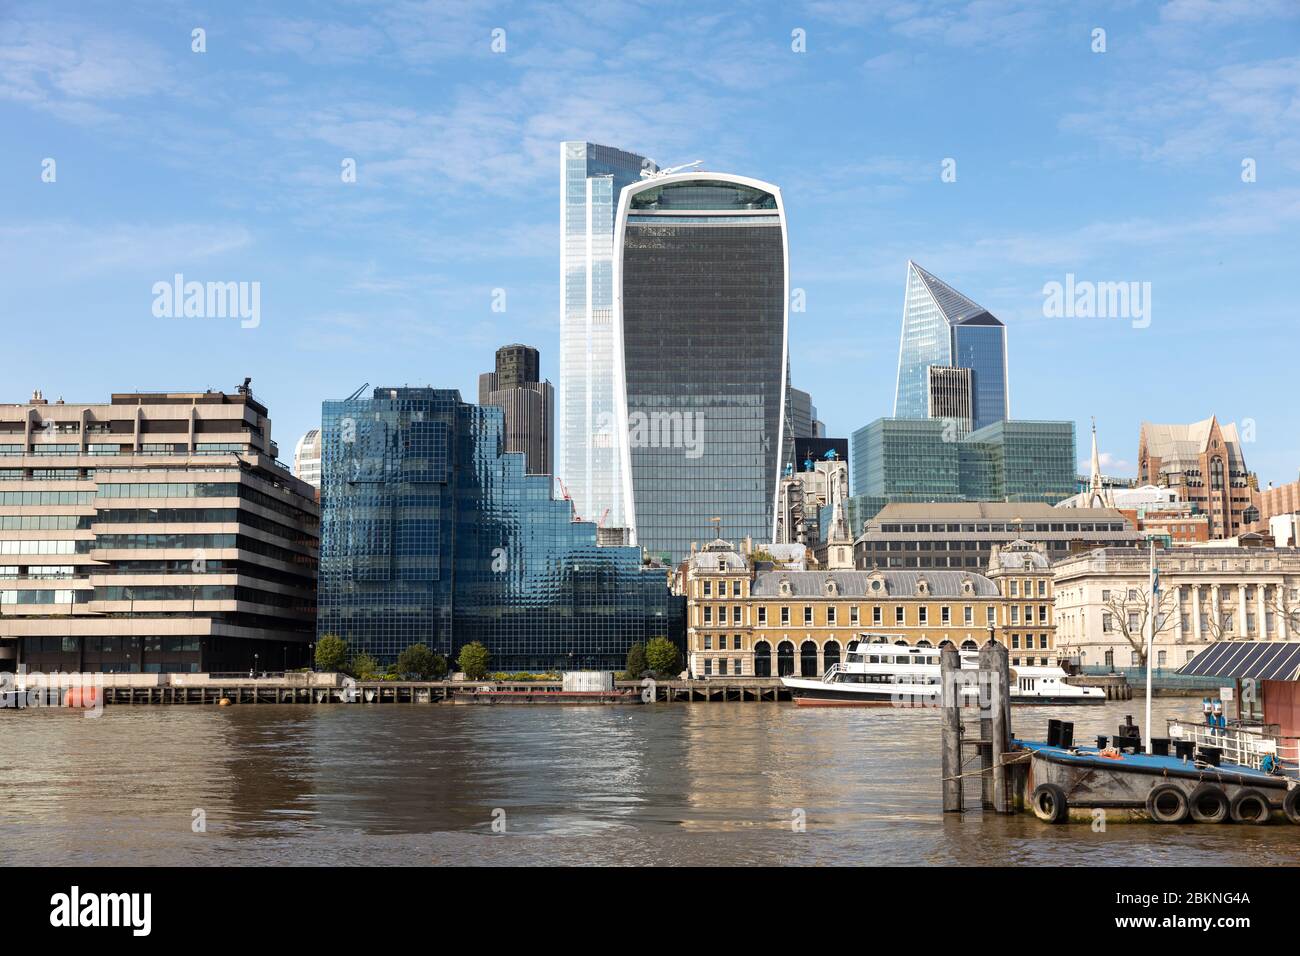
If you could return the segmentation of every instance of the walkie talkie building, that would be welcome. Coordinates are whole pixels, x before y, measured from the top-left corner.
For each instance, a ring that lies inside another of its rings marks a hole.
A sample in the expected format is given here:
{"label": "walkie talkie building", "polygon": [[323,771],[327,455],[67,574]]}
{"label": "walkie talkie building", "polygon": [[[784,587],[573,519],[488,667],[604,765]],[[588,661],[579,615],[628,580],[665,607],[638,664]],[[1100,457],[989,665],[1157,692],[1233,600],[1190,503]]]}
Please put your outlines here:
{"label": "walkie talkie building", "polygon": [[716,523],[728,539],[772,540],[783,433],[787,357],[788,251],[786,223],[779,187],[734,175],[700,171],[656,176],[622,189],[615,232],[614,274],[616,393],[622,422],[626,519],[635,543],[664,560],[677,563],[690,553],[691,543],[712,539]]}

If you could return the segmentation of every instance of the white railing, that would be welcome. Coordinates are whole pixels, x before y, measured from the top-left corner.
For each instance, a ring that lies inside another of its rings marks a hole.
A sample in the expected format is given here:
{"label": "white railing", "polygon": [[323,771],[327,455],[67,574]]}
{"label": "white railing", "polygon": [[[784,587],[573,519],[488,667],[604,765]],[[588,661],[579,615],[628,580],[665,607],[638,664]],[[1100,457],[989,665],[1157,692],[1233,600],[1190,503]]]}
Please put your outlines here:
{"label": "white railing", "polygon": [[1197,747],[1213,747],[1221,749],[1224,761],[1260,770],[1266,758],[1271,757],[1280,764],[1282,771],[1289,776],[1300,776],[1300,738],[1273,736],[1256,727],[1233,725],[1223,728],[1215,728],[1178,718],[1168,718],[1168,731],[1170,739],[1194,742]]}

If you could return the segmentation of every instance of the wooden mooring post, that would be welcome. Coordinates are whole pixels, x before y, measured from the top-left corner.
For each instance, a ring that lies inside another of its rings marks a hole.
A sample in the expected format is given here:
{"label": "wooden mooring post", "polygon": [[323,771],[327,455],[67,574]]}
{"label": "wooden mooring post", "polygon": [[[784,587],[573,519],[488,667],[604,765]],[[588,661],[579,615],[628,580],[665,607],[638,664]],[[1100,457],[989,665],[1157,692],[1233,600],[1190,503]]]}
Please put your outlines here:
{"label": "wooden mooring post", "polygon": [[963,809],[962,765],[961,684],[960,658],[955,647],[949,643],[942,648],[940,656],[941,678],[942,740],[942,777],[943,811],[960,813]]}
{"label": "wooden mooring post", "polygon": [[[978,754],[982,807],[1004,815],[1014,812],[1013,768],[1007,762],[1011,752],[1010,696],[1008,654],[1005,645],[992,640],[980,650],[977,672],[962,671],[958,650],[950,644],[943,646],[940,657],[941,675],[943,812],[963,811],[963,746],[974,747]],[[961,709],[966,702],[978,706],[979,736],[973,740],[963,740]],[[969,685],[977,690],[973,700],[964,691]]]}

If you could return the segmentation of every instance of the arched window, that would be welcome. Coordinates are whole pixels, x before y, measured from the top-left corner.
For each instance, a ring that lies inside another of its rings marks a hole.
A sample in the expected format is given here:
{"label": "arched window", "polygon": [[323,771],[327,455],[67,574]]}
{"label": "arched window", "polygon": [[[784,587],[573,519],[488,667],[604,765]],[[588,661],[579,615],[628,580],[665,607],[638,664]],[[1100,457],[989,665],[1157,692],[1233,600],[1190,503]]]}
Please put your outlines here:
{"label": "arched window", "polygon": [[841,658],[840,644],[834,640],[830,640],[824,645],[823,654],[824,667],[828,669],[839,662]]}
{"label": "arched window", "polygon": [[794,645],[789,641],[783,641],[778,645],[777,654],[777,676],[793,676],[795,663],[795,652]]}
{"label": "arched window", "polygon": [[1224,488],[1224,469],[1222,457],[1216,457],[1211,460],[1211,487],[1217,490]]}
{"label": "arched window", "polygon": [[771,677],[772,672],[771,649],[770,644],[765,641],[760,641],[755,644],[754,651],[754,677]]}
{"label": "arched window", "polygon": [[807,640],[802,643],[800,650],[800,675],[807,678],[821,676],[818,670],[818,647],[812,640]]}

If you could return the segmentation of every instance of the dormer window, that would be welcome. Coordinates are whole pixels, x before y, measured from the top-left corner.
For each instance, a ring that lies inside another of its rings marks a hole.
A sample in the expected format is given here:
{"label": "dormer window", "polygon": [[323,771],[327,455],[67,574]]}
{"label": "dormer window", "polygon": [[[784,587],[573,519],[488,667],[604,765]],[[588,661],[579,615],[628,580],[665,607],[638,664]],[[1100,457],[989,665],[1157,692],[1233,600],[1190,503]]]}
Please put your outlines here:
{"label": "dormer window", "polygon": [[828,578],[825,582],[825,592],[827,596],[834,596],[838,595],[839,591],[837,582],[833,579]]}
{"label": "dormer window", "polygon": [[781,596],[790,596],[792,592],[790,580],[783,577],[780,582],[779,588]]}

